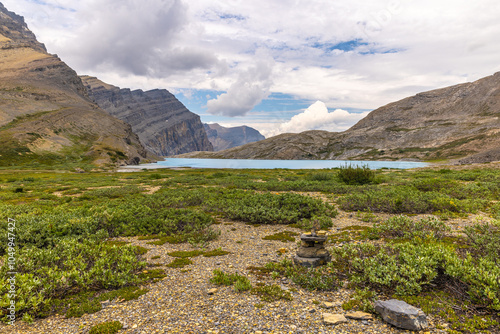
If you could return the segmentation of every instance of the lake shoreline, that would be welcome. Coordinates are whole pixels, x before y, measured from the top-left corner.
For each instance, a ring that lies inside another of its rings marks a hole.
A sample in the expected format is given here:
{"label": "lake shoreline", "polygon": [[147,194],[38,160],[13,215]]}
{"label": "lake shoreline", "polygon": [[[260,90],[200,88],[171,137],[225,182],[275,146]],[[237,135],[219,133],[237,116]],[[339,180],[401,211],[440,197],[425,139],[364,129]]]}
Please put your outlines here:
{"label": "lake shoreline", "polygon": [[400,161],[371,161],[349,160],[276,160],[254,159],[204,159],[182,158],[166,158],[165,160],[147,164],[126,166],[119,168],[124,170],[135,169],[149,169],[196,168],[219,169],[326,169],[337,168],[348,165],[363,167],[367,166],[371,169],[403,169],[420,168],[432,166],[430,163],[398,160]]}

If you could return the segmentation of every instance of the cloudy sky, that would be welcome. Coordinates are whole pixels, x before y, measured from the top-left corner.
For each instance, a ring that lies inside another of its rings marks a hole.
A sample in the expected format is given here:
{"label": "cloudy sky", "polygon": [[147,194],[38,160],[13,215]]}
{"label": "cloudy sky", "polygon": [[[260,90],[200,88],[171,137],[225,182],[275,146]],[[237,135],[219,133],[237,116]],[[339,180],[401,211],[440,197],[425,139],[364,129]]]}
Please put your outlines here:
{"label": "cloudy sky", "polygon": [[267,136],[285,132],[296,132],[312,129],[344,131],[369,111],[393,101],[427,90],[475,80],[500,70],[500,42],[500,3],[496,0],[370,0],[248,0],[0,0],[10,10],[24,16],[30,28],[45,45],[50,53],[56,53],[80,74],[93,75],[116,86],[137,89],[165,88],[172,92],[192,111],[200,115],[203,122],[218,122],[223,125],[251,125]]}

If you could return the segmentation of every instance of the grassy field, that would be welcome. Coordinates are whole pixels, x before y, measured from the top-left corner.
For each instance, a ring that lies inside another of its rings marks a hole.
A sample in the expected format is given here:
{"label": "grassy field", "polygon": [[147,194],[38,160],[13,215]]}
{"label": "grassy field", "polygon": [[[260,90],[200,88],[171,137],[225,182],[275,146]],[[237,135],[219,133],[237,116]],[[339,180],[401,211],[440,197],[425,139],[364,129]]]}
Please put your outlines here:
{"label": "grassy field", "polygon": [[[9,272],[15,271],[16,316],[28,322],[57,313],[70,317],[99,311],[101,301],[119,296],[127,300],[148,292],[140,288],[141,284],[163,278],[163,270],[150,268],[140,257],[147,250],[112,240],[116,237],[139,237],[152,239],[156,244],[187,242],[202,248],[218,237],[217,223],[221,219],[241,221],[251,224],[285,224],[307,230],[314,226],[327,230],[335,225],[338,210],[351,211],[372,226],[346,228],[331,234],[329,247],[333,261],[323,268],[310,270],[295,267],[287,260],[260,268],[263,273],[277,278],[285,275],[306,289],[336,289],[346,283],[356,292],[344,308],[373,311],[373,300],[382,296],[403,299],[450,323],[449,333],[487,331],[498,326],[500,307],[500,201],[500,170],[486,167],[454,170],[454,169],[382,170],[374,172],[363,168],[346,168],[327,170],[150,170],[131,173],[50,171],[0,171],[0,253],[1,257],[0,309],[2,321],[9,322]],[[469,220],[468,226],[459,229],[451,223],[456,219]],[[245,290],[248,283],[235,279],[240,289]]]}

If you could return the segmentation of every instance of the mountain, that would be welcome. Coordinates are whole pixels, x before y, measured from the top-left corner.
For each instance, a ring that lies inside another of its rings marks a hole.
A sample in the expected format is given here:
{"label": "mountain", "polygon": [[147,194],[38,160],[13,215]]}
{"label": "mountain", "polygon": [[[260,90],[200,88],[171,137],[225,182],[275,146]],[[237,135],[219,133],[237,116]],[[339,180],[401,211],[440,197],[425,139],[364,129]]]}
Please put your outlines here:
{"label": "mountain", "polygon": [[323,131],[308,131],[297,134],[282,134],[265,140],[210,154],[206,153],[189,154],[190,157],[236,158],[245,159],[317,159],[390,160],[404,159],[409,160],[455,160],[463,163],[474,162],[483,162],[500,160],[500,72],[476,81],[421,93],[381,107],[373,111],[348,130],[340,133],[334,133]]}
{"label": "mountain", "polygon": [[145,147],[159,156],[166,156],[195,151],[213,151],[213,147],[208,138],[199,116],[191,112],[172,94],[164,89],[157,89],[148,91],[124,89],[107,84],[94,77],[86,76],[80,76],[88,90],[89,95],[99,106],[111,115],[120,119],[131,125],[133,130],[139,137]]}
{"label": "mountain", "polygon": [[265,138],[260,132],[253,128],[247,126],[229,127],[231,128],[224,127],[216,123],[211,124],[204,124],[205,130],[207,134],[209,140],[212,144],[215,151],[219,151],[230,148],[243,145],[249,143],[256,142],[265,139]]}
{"label": "mountain", "polygon": [[47,53],[45,46],[37,41],[34,34],[28,29],[23,17],[8,11],[0,2],[0,143],[0,165],[6,166],[28,164],[51,164],[57,162],[89,162],[100,165],[136,164],[154,158],[140,143],[139,139],[132,131],[131,127],[124,122],[109,115],[91,101],[82,82],[75,72],[56,56]]}

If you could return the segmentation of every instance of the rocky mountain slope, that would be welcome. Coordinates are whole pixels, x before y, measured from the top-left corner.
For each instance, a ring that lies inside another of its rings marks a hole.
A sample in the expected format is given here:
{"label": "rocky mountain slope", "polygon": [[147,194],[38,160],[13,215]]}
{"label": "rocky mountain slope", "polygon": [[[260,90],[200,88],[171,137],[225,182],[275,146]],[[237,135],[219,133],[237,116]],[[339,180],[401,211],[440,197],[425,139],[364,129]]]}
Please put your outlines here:
{"label": "rocky mountain slope", "polygon": [[171,93],[163,89],[157,89],[148,91],[123,89],[105,83],[94,77],[82,76],[81,78],[88,90],[90,97],[103,109],[111,115],[124,121],[131,125],[133,130],[139,137],[145,147],[159,156],[166,156],[195,151],[213,151],[213,147],[209,140],[198,115],[191,112]]}
{"label": "rocky mountain slope", "polygon": [[219,151],[230,148],[243,145],[249,143],[260,141],[266,139],[260,132],[253,128],[247,126],[229,127],[231,128],[224,127],[216,123],[211,124],[204,124],[204,127],[207,134],[209,140],[212,144],[214,148],[214,151]]}
{"label": "rocky mountain slope", "polygon": [[50,163],[69,160],[91,162],[98,164],[111,164],[136,163],[148,159],[148,153],[128,124],[107,114],[89,99],[85,88],[77,74],[55,55],[48,54],[43,44],[38,43],[33,33],[29,30],[22,17],[10,12],[0,2],[0,143],[0,165],[13,165],[39,163]]}
{"label": "rocky mountain slope", "polygon": [[256,159],[324,159],[389,160],[401,159],[420,160],[454,160],[462,162],[483,162],[500,160],[500,72],[476,81],[421,93],[376,109],[348,130],[340,133],[333,133],[322,131],[309,131],[298,134],[284,134],[261,141],[211,154],[203,153],[189,155],[203,157]]}

